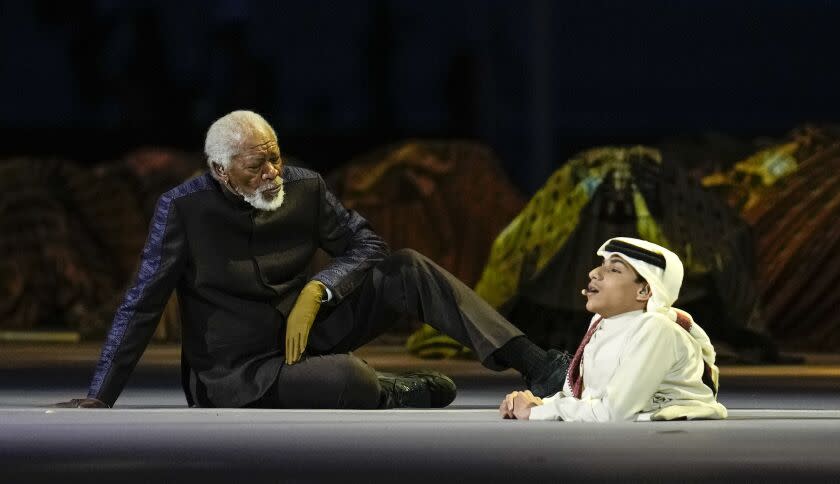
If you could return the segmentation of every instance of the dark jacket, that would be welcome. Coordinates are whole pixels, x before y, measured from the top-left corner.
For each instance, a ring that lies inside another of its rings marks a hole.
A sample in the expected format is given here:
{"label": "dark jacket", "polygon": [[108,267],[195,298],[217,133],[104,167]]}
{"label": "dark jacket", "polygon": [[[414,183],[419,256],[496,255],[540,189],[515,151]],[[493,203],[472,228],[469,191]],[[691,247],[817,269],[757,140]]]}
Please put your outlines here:
{"label": "dark jacket", "polygon": [[[327,189],[319,174],[301,168],[285,167],[283,171],[285,198],[282,207],[270,212],[258,210],[227,190],[208,173],[188,181],[159,197],[134,285],[128,291],[115,316],[87,395],[113,406],[152,335],[172,290],[177,288],[182,318],[182,356],[187,397],[202,406],[239,407],[258,399],[272,385],[283,362],[285,321],[302,287],[308,282],[307,267],[318,246],[333,256],[331,263],[312,278],[324,283],[333,295],[328,305],[336,305],[360,284],[368,270],[387,255],[388,248],[358,213],[346,210]],[[338,340],[351,328],[336,328],[332,339]]]}

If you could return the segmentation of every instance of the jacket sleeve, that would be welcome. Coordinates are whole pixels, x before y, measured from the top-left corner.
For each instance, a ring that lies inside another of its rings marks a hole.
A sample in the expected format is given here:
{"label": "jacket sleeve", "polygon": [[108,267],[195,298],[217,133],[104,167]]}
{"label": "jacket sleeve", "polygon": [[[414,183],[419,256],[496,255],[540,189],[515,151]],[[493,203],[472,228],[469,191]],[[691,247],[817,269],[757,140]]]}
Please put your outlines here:
{"label": "jacket sleeve", "polygon": [[117,311],[106,339],[88,391],[88,398],[97,398],[112,407],[118,397],[151,338],[156,328],[163,310],[182,273],[186,248],[184,230],[171,194],[164,194],[158,201],[133,286],[127,291]]}
{"label": "jacket sleeve", "polygon": [[654,321],[646,322],[628,342],[627,348],[619,363],[618,368],[609,381],[603,395],[599,398],[578,399],[563,393],[558,394],[551,398],[543,400],[543,405],[531,409],[531,420],[555,420],[591,422],[632,421],[650,400],[678,359],[674,332]]}
{"label": "jacket sleeve", "polygon": [[333,257],[329,264],[312,278],[321,282],[329,289],[332,296],[329,304],[336,304],[358,287],[364,278],[365,273],[389,254],[388,245],[371,228],[366,220],[353,210],[347,210],[327,188],[323,180],[319,175],[320,198],[319,207],[319,245]]}

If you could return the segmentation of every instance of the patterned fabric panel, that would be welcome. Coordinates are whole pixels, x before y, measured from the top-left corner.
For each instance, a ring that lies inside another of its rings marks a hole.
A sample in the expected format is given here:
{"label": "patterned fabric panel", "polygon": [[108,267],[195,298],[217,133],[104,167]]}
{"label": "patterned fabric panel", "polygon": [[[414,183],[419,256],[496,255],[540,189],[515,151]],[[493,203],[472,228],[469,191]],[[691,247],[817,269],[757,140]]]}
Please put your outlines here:
{"label": "patterned fabric panel", "polygon": [[198,192],[214,188],[211,175],[208,173],[191,180],[163,194],[160,198],[152,220],[147,241],[143,251],[141,262],[135,283],[127,293],[115,316],[111,329],[107,337],[89,389],[89,396],[95,397],[99,394],[101,387],[112,367],[115,357],[118,353],[128,329],[133,322],[138,304],[152,281],[159,276],[162,248],[167,232],[167,225],[174,200]]}
{"label": "patterned fabric panel", "polygon": [[[326,211],[332,212],[338,226],[337,230],[344,233],[339,237],[347,240],[347,250],[339,256],[334,258],[328,266],[316,274],[313,278],[322,282],[340,299],[350,292],[362,276],[360,269],[367,266],[371,266],[384,259],[388,252],[388,248],[384,241],[370,229],[368,222],[355,211],[347,210],[330,191],[323,187],[325,194]],[[330,247],[324,247],[330,252]]]}

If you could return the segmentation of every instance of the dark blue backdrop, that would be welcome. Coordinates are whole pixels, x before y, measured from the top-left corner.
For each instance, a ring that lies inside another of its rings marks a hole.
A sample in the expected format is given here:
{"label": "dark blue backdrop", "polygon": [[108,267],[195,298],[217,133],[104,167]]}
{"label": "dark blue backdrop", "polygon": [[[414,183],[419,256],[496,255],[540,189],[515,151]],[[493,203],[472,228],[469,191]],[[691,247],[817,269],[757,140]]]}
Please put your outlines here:
{"label": "dark blue backdrop", "polygon": [[325,170],[381,143],[413,136],[470,137],[490,144],[501,156],[508,174],[527,192],[537,188],[558,163],[576,149],[607,142],[653,142],[664,136],[715,129],[738,135],[779,135],[800,122],[838,121],[840,75],[837,60],[840,2],[809,0],[670,0],[620,1],[480,0],[226,1],[4,0],[0,3],[0,125],[4,134],[0,154],[62,155],[82,161],[102,161],[142,144],[166,144],[198,151],[204,130],[213,119],[234,108],[249,108],[264,113],[278,130],[284,149]]}

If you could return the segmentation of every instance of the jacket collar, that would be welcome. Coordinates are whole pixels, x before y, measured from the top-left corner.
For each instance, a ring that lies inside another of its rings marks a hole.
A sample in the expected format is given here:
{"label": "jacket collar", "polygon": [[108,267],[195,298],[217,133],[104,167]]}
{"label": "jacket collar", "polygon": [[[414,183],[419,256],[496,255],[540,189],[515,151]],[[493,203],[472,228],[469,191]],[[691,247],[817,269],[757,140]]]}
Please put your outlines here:
{"label": "jacket collar", "polygon": [[256,209],[254,207],[243,199],[243,197],[231,191],[229,188],[214,177],[212,177],[213,181],[216,185],[226,200],[233,206],[239,209],[249,209],[251,210]]}

